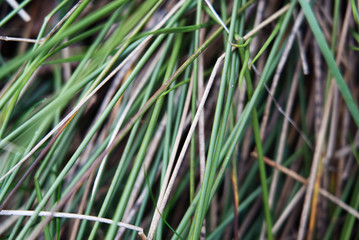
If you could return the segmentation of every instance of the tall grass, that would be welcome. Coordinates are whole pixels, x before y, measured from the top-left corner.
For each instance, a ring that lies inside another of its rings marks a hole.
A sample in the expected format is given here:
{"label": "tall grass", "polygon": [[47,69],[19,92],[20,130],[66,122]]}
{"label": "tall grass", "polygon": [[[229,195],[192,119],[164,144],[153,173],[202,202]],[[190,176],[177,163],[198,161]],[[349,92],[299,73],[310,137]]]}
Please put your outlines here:
{"label": "tall grass", "polygon": [[[358,239],[359,198],[358,171],[358,136],[359,118],[357,89],[358,3],[354,1],[265,1],[261,0],[205,1],[198,0],[162,1],[149,0],[137,1],[116,0],[112,1],[23,1],[15,10],[2,1],[0,43],[0,155],[0,233],[1,239],[286,239]],[[24,22],[17,14],[23,8],[31,17],[31,22]]]}

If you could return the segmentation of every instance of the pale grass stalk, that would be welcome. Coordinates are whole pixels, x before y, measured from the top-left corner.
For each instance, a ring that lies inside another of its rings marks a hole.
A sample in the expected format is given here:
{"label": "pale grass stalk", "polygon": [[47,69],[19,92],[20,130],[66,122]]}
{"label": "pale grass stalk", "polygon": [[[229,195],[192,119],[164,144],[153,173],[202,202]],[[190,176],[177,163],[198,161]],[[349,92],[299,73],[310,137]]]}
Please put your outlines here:
{"label": "pale grass stalk", "polygon": [[295,195],[290,202],[286,207],[280,216],[275,223],[272,229],[272,230],[274,234],[278,232],[280,228],[290,215],[301,199],[304,195],[305,191],[305,186],[302,186],[298,192]]}
{"label": "pale grass stalk", "polygon": [[[205,114],[204,115],[204,109],[203,112],[200,116],[199,121],[199,148],[200,168],[200,185],[201,185],[203,180],[205,169],[206,160],[205,149],[205,123],[204,118]],[[203,82],[199,81],[198,84],[199,93],[198,96],[203,96]],[[203,68],[202,70],[202,76],[203,74]]]}
{"label": "pale grass stalk", "polygon": [[343,209],[356,218],[359,219],[359,213],[356,209],[352,208],[352,207],[341,200],[337,197],[327,191],[323,189],[320,189],[319,191],[321,195],[325,197]]}
{"label": "pale grass stalk", "polygon": [[[204,118],[205,114],[204,109],[203,111],[199,118],[198,128],[199,148],[199,152],[200,174],[200,181],[198,187],[202,185],[204,177],[205,167],[206,162],[205,141],[205,122]],[[198,83],[197,89],[199,99],[203,96],[204,88],[204,70],[203,55],[201,54],[198,58],[198,75],[197,79]],[[201,231],[200,238],[202,240],[204,240],[206,235],[206,222],[204,219]],[[206,30],[202,29],[200,30],[199,43],[200,45],[203,44],[205,31]],[[202,21],[200,22],[206,22],[204,21],[204,17],[202,14]],[[198,102],[196,103],[197,107],[198,107]]]}
{"label": "pale grass stalk", "polygon": [[[199,117],[202,113],[204,106],[215,78],[217,71],[225,56],[223,53],[217,60],[208,82],[204,93],[199,105],[191,126],[177,161],[169,182],[167,187],[166,184],[168,180],[166,177],[163,186],[162,184],[161,193],[164,192],[163,198],[159,199],[160,201],[157,202],[157,211],[155,211],[151,224],[148,236],[148,239],[152,240],[154,236],[158,223],[160,219],[160,215],[165,207],[166,204],[181,165],[195,129],[199,119]],[[166,176],[167,178],[167,172],[170,176],[170,172],[172,165],[167,168]],[[171,154],[171,159],[173,155],[174,155],[173,160],[176,155]]]}
{"label": "pale grass stalk", "polygon": [[[263,0],[259,0],[257,5],[256,18],[255,16],[254,26],[258,26],[260,23],[262,21],[265,7],[267,1]],[[255,51],[256,51],[258,43],[258,38],[254,38],[250,44],[250,55],[253,56]]]}
{"label": "pale grass stalk", "polygon": [[164,180],[163,181],[160,192],[157,202],[156,210],[154,213],[149,231],[150,231],[148,235],[151,233],[153,239],[158,223],[160,219],[160,213],[162,214],[163,209],[161,210],[157,208],[163,203],[163,199],[167,185],[171,175],[171,171],[174,164],[175,158],[177,154],[178,149],[184,128],[186,123],[186,119],[191,120],[187,116],[192,94],[193,83],[191,80],[188,88],[186,97],[184,107],[181,118],[180,123],[174,144],[172,150],[169,162],[167,168]]}
{"label": "pale grass stalk", "polygon": [[210,0],[205,0],[205,2],[211,11],[219,22],[221,26],[225,29],[225,30],[229,35],[229,31],[227,27],[220,17],[215,10],[212,5],[209,1]]}
{"label": "pale grass stalk", "polygon": [[3,219],[0,225],[0,236],[4,236],[6,231],[13,228],[16,223],[16,222],[18,219],[18,217],[16,216],[9,216],[11,217],[6,217],[6,219]]}
{"label": "pale grass stalk", "polygon": [[331,108],[333,97],[335,82],[331,81],[330,91],[328,95],[321,125],[316,145],[313,159],[306,193],[303,207],[301,217],[297,240],[303,240],[306,229],[309,212],[309,208],[311,204],[312,197],[315,181],[317,177],[317,173],[319,162],[322,157],[323,152],[326,133],[327,127],[329,120],[329,116]]}
{"label": "pale grass stalk", "polygon": [[[29,22],[31,19],[30,15],[23,9],[21,9],[18,11],[18,15],[26,22]],[[19,6],[19,5],[16,0],[6,0],[6,1],[13,9],[17,9]]]}
{"label": "pale grass stalk", "polygon": [[[91,221],[104,223],[107,224],[112,224],[113,222],[112,220],[104,218],[102,218],[94,216],[78,214],[61,212],[40,211],[38,215],[39,216],[62,218],[74,219],[78,219]],[[36,211],[26,210],[0,210],[0,215],[7,216],[32,216],[35,212]],[[124,227],[131,230],[139,232],[143,232],[143,228],[139,227],[129,224],[121,222],[117,223],[119,227]]]}
{"label": "pale grass stalk", "polygon": [[[200,170],[200,185],[202,185],[203,178],[204,174],[206,161],[205,144],[205,122],[204,118],[205,114],[205,108],[200,116],[198,125],[199,143],[199,148]],[[205,56],[201,55],[198,58],[198,96],[202,98],[204,91],[204,57]],[[200,45],[204,42],[205,30],[201,28],[200,33]],[[202,22],[204,22],[207,20],[208,16],[202,16]]]}
{"label": "pale grass stalk", "polygon": [[299,48],[300,58],[301,60],[303,73],[304,75],[308,75],[310,73],[309,68],[309,66],[305,52],[306,52],[306,50],[304,46],[302,35],[300,31],[297,31],[296,34]]}
{"label": "pale grass stalk", "polygon": [[290,5],[291,4],[287,4],[276,12],[272,14],[272,15],[262,22],[257,26],[256,26],[243,37],[244,42],[245,41],[249,39],[249,38],[253,36],[260,30],[278,18],[282,15],[289,9]]}
{"label": "pale grass stalk", "polygon": [[3,41],[13,41],[17,42],[34,43],[40,43],[42,42],[40,39],[40,41],[36,39],[25,38],[17,37],[1,36],[0,35],[0,40]]}

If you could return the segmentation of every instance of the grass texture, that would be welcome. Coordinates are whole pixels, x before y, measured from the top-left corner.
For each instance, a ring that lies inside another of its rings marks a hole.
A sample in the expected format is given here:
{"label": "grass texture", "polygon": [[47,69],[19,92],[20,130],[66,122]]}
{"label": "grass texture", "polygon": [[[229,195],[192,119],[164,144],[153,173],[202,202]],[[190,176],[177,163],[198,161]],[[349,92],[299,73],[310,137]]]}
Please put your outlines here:
{"label": "grass texture", "polygon": [[0,2],[0,239],[143,239],[359,239],[359,178],[359,136],[358,81],[359,17],[357,1],[293,0],[289,1],[239,0],[226,1],[194,0],[163,0],[47,1],[27,0],[15,5],[9,1]]}

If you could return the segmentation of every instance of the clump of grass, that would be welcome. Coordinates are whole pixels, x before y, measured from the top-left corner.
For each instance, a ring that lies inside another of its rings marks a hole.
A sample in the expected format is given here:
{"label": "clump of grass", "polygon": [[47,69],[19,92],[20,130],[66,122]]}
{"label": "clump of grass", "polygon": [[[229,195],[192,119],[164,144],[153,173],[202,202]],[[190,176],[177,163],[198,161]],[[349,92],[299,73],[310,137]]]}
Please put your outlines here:
{"label": "clump of grass", "polygon": [[5,239],[137,239],[272,239],[276,238],[319,239],[358,239],[357,225],[359,201],[358,168],[358,134],[359,118],[356,76],[358,40],[358,7],[356,2],[326,1],[232,1],[125,1],[67,1],[41,3],[24,1],[13,10],[3,2],[1,15],[0,62],[0,148],[1,159],[0,180],[0,235]]}

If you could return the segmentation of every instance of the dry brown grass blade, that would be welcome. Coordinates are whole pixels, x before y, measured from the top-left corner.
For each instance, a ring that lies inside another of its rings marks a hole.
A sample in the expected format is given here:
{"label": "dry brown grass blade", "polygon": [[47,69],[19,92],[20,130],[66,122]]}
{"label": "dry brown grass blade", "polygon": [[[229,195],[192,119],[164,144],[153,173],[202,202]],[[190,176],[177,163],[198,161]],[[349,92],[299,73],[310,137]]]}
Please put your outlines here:
{"label": "dry brown grass blade", "polygon": [[[297,173],[281,165],[276,163],[268,157],[264,157],[264,160],[266,164],[277,169],[283,173],[296,180],[297,181],[302,183],[307,186],[310,182],[308,180]],[[320,194],[328,199],[358,219],[359,219],[359,212],[355,209],[350,206],[337,197],[327,191],[327,190],[320,188],[319,191]],[[256,152],[252,152],[251,154],[254,158],[258,156]]]}

